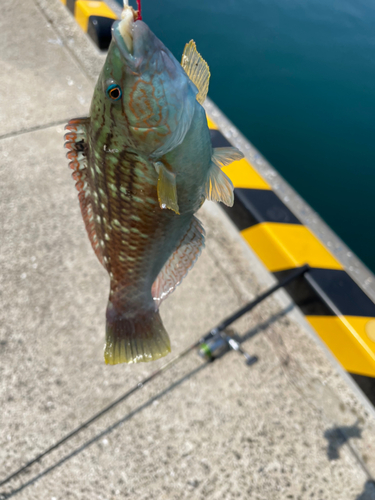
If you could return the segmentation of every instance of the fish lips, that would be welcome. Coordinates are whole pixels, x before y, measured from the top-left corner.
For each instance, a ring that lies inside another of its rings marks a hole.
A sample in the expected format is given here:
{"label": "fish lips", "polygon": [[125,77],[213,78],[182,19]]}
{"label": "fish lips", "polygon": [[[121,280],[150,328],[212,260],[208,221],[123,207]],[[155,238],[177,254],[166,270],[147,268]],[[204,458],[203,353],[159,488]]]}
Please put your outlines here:
{"label": "fish lips", "polygon": [[131,70],[137,70],[152,57],[156,51],[166,49],[162,43],[153,33],[143,21],[138,20],[133,23],[132,22],[131,33],[133,44],[133,50],[130,52],[120,32],[119,27],[120,21],[115,22],[112,27],[112,38],[119,49],[127,64]]}

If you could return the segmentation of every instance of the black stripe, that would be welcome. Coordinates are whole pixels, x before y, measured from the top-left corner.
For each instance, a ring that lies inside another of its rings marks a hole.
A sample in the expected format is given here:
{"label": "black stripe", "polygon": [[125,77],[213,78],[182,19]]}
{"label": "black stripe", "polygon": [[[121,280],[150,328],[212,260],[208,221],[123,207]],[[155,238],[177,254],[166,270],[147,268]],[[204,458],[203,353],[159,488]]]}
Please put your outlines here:
{"label": "black stripe", "polygon": [[[119,153],[116,171],[116,186],[119,192],[121,186],[125,187],[127,194],[127,198],[123,199],[120,194],[117,201],[120,206],[124,204],[128,205],[128,209],[129,213],[134,213],[134,205],[132,201],[133,195],[136,194],[132,192],[135,175],[136,159],[137,155],[135,152],[129,151],[126,147]],[[123,174],[127,183],[125,186],[122,180]]]}
{"label": "black stripe", "polygon": [[349,372],[349,373],[353,379],[364,393],[373,405],[375,405],[375,378],[367,376],[355,374],[353,374]]}
{"label": "black stripe", "polygon": [[[133,193],[133,185],[135,177],[135,163],[132,162],[128,160],[130,168],[129,170],[130,176],[129,180],[128,178],[128,182],[127,191],[129,192],[132,198],[132,196],[136,193]],[[131,208],[134,208],[134,204],[133,207]]]}
{"label": "black stripe", "polygon": [[67,0],[66,2],[66,6],[70,12],[74,15],[75,6],[76,0]]}
{"label": "black stripe", "polygon": [[251,212],[245,207],[241,201],[237,196],[237,189],[234,190],[234,204],[231,208],[223,204],[220,205],[240,231],[248,228],[258,223],[258,222]]}
{"label": "black stripe", "polygon": [[210,128],[210,132],[212,147],[232,147],[232,145],[223,135],[219,130],[211,129]]}
{"label": "black stripe", "polygon": [[[370,299],[345,271],[330,269],[312,268],[308,273],[312,282],[326,294],[336,307],[341,315],[352,316],[375,317],[375,305]],[[287,287],[286,289],[296,303],[305,315],[335,315],[314,290],[305,278],[300,278]],[[289,269],[273,273],[279,281],[289,274],[292,271]]]}
{"label": "black stripe", "polygon": [[[111,208],[112,194],[109,193],[107,174],[106,163],[106,156],[105,158],[106,153],[101,152],[101,169],[103,174],[104,180],[104,188],[107,198],[107,204],[106,204],[108,212],[108,220],[110,225],[112,219],[112,212]],[[109,149],[111,149],[111,143],[113,136],[113,132],[111,131],[107,133],[104,145]],[[112,110],[110,107],[110,113],[112,117]],[[103,231],[104,235],[106,231]]]}
{"label": "black stripe", "polygon": [[[88,165],[92,166],[94,174],[92,179],[91,174],[91,170],[89,175],[92,180],[93,184],[93,188],[98,196],[98,205],[93,203],[94,214],[100,216],[101,222],[105,215],[103,210],[101,206],[102,201],[102,197],[99,190],[99,178],[98,174],[96,170],[97,161],[100,161],[101,167],[104,161],[103,156],[103,151],[100,152],[100,160],[97,160],[96,157],[95,152],[99,137],[101,133],[101,126],[95,132],[93,141],[89,141],[89,136],[88,138],[88,142],[91,147],[88,148]],[[100,239],[104,240],[104,234],[102,222],[98,225],[95,221],[95,228],[98,228],[100,230],[100,234],[96,230],[98,240]],[[103,256],[107,256],[102,247],[100,245],[100,252]],[[104,126],[104,114],[103,112],[102,121],[102,126]]]}
{"label": "black stripe", "polygon": [[[314,315],[333,316],[334,314],[319,296],[311,287],[307,281],[301,276],[288,285],[285,289],[299,308],[300,308],[304,315]],[[279,282],[289,275],[292,269],[289,269],[273,273]]]}
{"label": "black stripe", "polygon": [[260,189],[249,189],[239,188],[235,190],[236,197],[242,204],[252,215],[257,222],[257,223],[266,222],[273,222],[293,224],[302,224],[293,213],[284,204],[273,191]]}
{"label": "black stripe", "polygon": [[240,231],[262,222],[272,222],[294,224],[302,224],[297,218],[284,204],[272,190],[235,188],[234,193],[234,204],[232,208],[223,207],[226,212],[236,225]]}
{"label": "black stripe", "polygon": [[111,42],[111,28],[113,23],[115,19],[99,16],[90,16],[88,22],[87,33],[94,42],[99,48],[101,50],[107,50]]}
{"label": "black stripe", "polygon": [[[123,185],[122,180],[122,173],[123,175],[122,169],[127,167],[126,166],[125,164],[127,156],[127,150],[125,146],[124,148],[120,153],[118,157],[117,164],[115,171],[116,182],[116,186],[118,194],[118,198],[117,202],[119,206],[120,211],[121,209],[121,205],[124,204],[130,203],[131,197],[131,193],[129,193],[129,199],[124,200],[121,195],[121,191],[120,189]],[[125,187],[127,190],[127,186],[123,186]]]}

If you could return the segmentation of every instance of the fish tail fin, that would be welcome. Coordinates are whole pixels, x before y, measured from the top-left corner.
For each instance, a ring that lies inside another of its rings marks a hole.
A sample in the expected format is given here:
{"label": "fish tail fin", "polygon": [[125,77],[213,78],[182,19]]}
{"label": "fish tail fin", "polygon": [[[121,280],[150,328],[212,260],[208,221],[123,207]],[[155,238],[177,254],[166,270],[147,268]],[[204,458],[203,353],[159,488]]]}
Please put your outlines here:
{"label": "fish tail fin", "polygon": [[153,361],[167,355],[171,351],[169,337],[164,327],[158,311],[153,310],[141,311],[137,314],[133,316],[127,316],[117,313],[110,302],[107,311],[106,334],[106,343],[104,351],[104,356],[106,364],[133,363]]}

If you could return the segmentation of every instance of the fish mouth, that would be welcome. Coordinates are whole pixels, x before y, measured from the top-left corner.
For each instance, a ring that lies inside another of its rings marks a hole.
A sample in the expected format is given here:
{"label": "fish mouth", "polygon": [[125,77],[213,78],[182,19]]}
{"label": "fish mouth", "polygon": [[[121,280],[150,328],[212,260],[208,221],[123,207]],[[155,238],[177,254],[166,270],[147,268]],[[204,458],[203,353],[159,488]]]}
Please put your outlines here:
{"label": "fish mouth", "polygon": [[122,13],[122,19],[114,23],[112,27],[112,38],[131,70],[139,70],[142,65],[146,64],[149,59],[152,58],[153,54],[159,50],[164,46],[151,31],[143,21],[138,19],[138,12],[131,7],[127,6]]}
{"label": "fish mouth", "polygon": [[137,19],[138,15],[136,11],[132,7],[127,5],[122,11],[121,20],[114,23],[112,27],[112,37],[114,41],[120,50],[122,55],[128,62],[132,62],[133,58],[133,52],[134,48],[133,41],[134,24]]}
{"label": "fish mouth", "polygon": [[137,14],[132,7],[127,5],[124,8],[122,12],[121,19],[117,26],[117,32],[118,33],[114,32],[122,38],[122,41],[129,55],[133,55],[133,25],[137,18]]}

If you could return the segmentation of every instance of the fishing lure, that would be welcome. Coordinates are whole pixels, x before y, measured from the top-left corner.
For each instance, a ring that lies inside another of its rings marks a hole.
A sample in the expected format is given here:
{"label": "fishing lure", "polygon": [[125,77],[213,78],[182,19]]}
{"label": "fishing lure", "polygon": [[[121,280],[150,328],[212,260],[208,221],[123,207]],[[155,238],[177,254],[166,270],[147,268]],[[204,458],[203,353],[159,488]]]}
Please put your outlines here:
{"label": "fishing lure", "polygon": [[66,146],[78,194],[82,215],[91,244],[97,257],[110,275],[110,292],[106,315],[106,343],[104,352],[105,362],[111,364],[156,360],[170,352],[170,342],[158,311],[160,304],[181,282],[196,261],[204,246],[204,229],[194,214],[206,199],[223,202],[230,207],[233,203],[233,184],[220,168],[244,157],[236,148],[212,148],[203,103],[207,94],[210,75],[208,66],[198,52],[193,40],[186,45],[180,64],[140,18],[140,12],[125,4],[121,21],[115,22],[112,29],[112,41],[94,92],[89,117],[71,120],[66,127]]}

